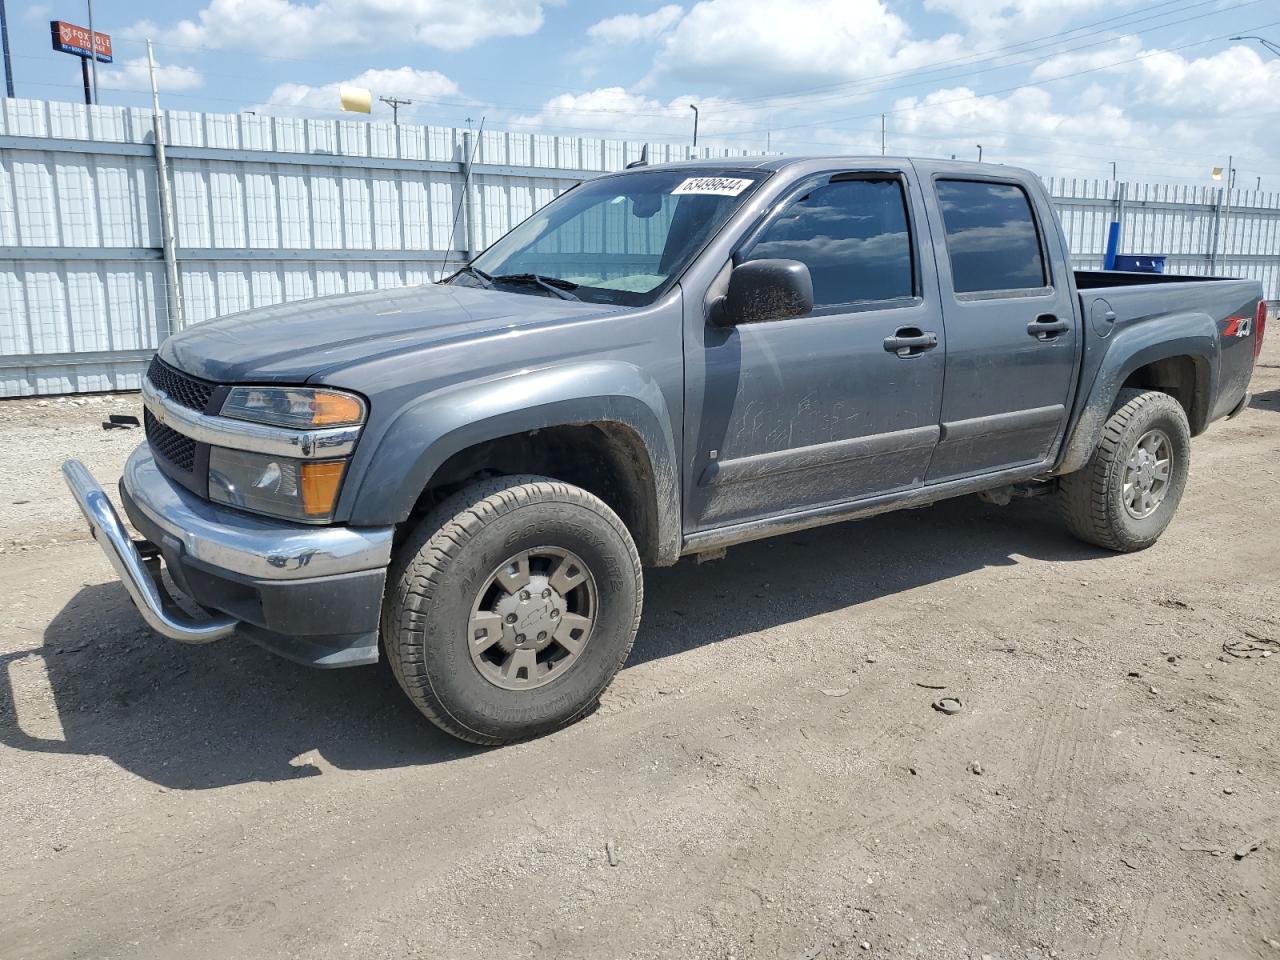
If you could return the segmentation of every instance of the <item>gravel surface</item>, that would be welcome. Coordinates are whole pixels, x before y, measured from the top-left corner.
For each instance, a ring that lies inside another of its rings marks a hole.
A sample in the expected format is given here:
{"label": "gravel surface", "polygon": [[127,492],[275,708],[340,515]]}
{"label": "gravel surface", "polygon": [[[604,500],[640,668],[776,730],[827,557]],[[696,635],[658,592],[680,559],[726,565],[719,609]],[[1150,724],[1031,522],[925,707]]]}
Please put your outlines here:
{"label": "gravel surface", "polygon": [[5,437],[7,449],[14,452],[0,459],[0,554],[25,551],[70,539],[89,541],[88,530],[74,501],[69,497],[59,469],[62,461],[70,456],[82,459],[115,498],[114,485],[106,482],[119,477],[128,454],[142,439],[141,427],[103,430],[103,423],[112,415],[131,415],[141,420],[141,398],[137,392],[43,399],[0,400],[0,429]]}
{"label": "gravel surface", "polygon": [[[137,396],[38,406],[29,401],[0,405],[0,422],[23,455],[0,465],[0,563],[9,599],[0,610],[0,824],[0,957],[615,958],[1280,958],[1280,661],[1276,566],[1280,553],[1280,337],[1274,337],[1255,378],[1253,407],[1195,441],[1191,484],[1174,524],[1156,547],[1135,556],[1108,555],[1070,540],[1043,501],[996,508],[970,498],[732,549],[724,561],[648,572],[645,620],[631,660],[592,717],[556,736],[492,751],[452,742],[414,712],[383,666],[324,673],[282,662],[237,637],[202,648],[167,643],[147,632],[81,524],[57,477],[57,461],[74,454],[112,481],[139,431],[101,431],[106,412],[137,412]],[[950,716],[931,706],[945,697],[963,704]]]}

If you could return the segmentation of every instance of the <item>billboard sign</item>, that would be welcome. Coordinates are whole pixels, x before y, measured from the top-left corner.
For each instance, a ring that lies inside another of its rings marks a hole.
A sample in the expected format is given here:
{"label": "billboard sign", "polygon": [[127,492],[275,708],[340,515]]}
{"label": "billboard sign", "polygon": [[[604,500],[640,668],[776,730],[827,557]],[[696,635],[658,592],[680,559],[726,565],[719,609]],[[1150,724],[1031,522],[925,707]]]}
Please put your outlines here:
{"label": "billboard sign", "polygon": [[[91,55],[91,32],[86,28],[63,21],[50,21],[52,44],[54,51],[69,53],[88,59]],[[96,58],[98,62],[107,63],[113,62],[111,41],[110,35],[96,31]]]}

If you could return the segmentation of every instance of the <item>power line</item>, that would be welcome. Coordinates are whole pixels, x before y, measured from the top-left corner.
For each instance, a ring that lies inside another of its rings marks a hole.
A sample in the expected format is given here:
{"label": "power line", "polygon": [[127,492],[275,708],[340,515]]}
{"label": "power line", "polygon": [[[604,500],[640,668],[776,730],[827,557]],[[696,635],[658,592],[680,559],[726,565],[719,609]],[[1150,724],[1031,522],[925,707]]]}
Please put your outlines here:
{"label": "power line", "polygon": [[[823,124],[840,123],[854,120],[874,118],[882,112],[889,114],[910,113],[925,109],[974,100],[1028,88],[1038,87],[1136,62],[1167,53],[1179,51],[1226,39],[1225,34],[1187,43],[1164,50],[1156,50],[1132,57],[1040,80],[1033,80],[1005,87],[914,107],[905,107],[835,118],[821,119],[811,122],[782,126],[772,125],[771,130],[807,128]],[[1280,23],[1276,21],[1252,29],[1263,29]],[[1249,0],[1252,4],[1261,0]]]}
{"label": "power line", "polygon": [[[1163,2],[1052,34],[915,68],[784,93],[740,98],[722,98],[713,100],[717,115],[743,111],[734,109],[735,105],[755,110],[758,103],[785,105],[785,101],[802,96],[810,92],[830,89],[871,86],[881,80],[943,72],[953,63],[979,63],[998,58],[991,55],[1033,45],[1047,46],[1044,42],[1082,32],[1093,26],[1133,17],[1137,14],[1177,4],[1185,4],[1187,0],[1163,0]],[[577,112],[670,119],[670,114],[658,114],[626,108],[574,107]],[[425,96],[419,91],[398,88],[397,93],[413,94],[423,101],[472,108],[480,101],[476,99],[451,99]],[[1181,24],[1189,21],[1258,3],[1263,0],[1246,0],[1232,6],[1193,17],[1161,23],[1148,28],[1148,32]],[[1197,0],[1175,10],[1134,19],[1127,26],[1211,4],[1218,0]],[[1038,57],[978,70],[959,73],[951,80],[1043,60]],[[1141,34],[1134,33],[1113,36],[1054,53],[1058,55]],[[331,65],[331,61],[254,54],[255,58]],[[493,107],[538,112],[544,105],[513,104],[509,102],[492,102]],[[169,44],[172,48],[221,53],[219,48],[193,45]],[[545,84],[527,83],[521,78],[503,77],[506,82],[519,78],[522,85],[539,85],[573,95],[574,89]],[[255,79],[239,74],[205,72],[204,76],[240,79]],[[877,88],[876,93],[934,81],[922,81]],[[837,98],[809,98],[808,103]],[[1085,35],[1090,37],[1102,31],[1094,31]],[[121,40],[126,43],[138,41]]]}
{"label": "power line", "polygon": [[[1055,42],[1091,27],[1130,17],[1137,13],[1173,4],[1182,3],[1186,0],[1165,0],[1165,2],[1060,32],[933,63],[929,65],[791,91],[784,93],[730,99],[727,103],[747,104],[762,103],[778,104],[785,100],[804,98],[811,103],[811,93],[829,90],[873,86],[879,81],[931,73],[947,72],[953,65],[965,65],[989,62],[1002,57],[1050,46]],[[1176,10],[1137,19],[1121,26],[1127,27],[1173,13],[1181,13],[1216,2],[1218,0],[1198,0]],[[1149,28],[1146,33],[1177,25],[1204,15],[1161,23]],[[1142,31],[1128,34],[1111,35],[1098,43],[1110,42],[1132,36],[1140,36]],[[1094,36],[1107,31],[1090,31],[1083,36]],[[1014,63],[1001,65],[1008,68],[1019,64]],[[1083,49],[1097,43],[1071,49]],[[1248,0],[1250,4],[1262,0]],[[1044,58],[1032,58],[1030,62]],[[1026,46],[1029,50],[1018,50]]]}
{"label": "power line", "polygon": [[[1134,37],[1142,37],[1141,32],[1114,36],[1054,52],[1048,56],[1039,56],[958,73],[949,77],[927,80],[913,80],[909,82],[878,87],[867,93],[881,93],[940,83],[954,83],[981,74],[1032,64],[1040,65],[1055,57],[1066,56],[1079,51]],[[1245,0],[1232,6],[1161,24],[1152,29],[1161,29],[1217,15],[1224,12],[1254,5],[1264,0]],[[808,99],[806,104],[844,98],[838,95]],[[1108,64],[1081,72],[1091,72],[1102,69],[1109,69],[1112,65]],[[1162,51],[1148,51],[1152,55]],[[1126,63],[1131,61],[1125,60],[1116,63]]]}

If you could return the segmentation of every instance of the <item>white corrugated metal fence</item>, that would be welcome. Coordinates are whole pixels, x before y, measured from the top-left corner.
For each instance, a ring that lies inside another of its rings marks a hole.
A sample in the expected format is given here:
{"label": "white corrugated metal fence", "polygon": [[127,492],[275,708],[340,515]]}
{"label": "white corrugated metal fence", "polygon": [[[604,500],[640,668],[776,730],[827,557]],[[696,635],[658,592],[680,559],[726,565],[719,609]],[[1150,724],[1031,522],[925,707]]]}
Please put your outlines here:
{"label": "white corrugated metal fence", "polygon": [[[476,138],[468,197],[460,194],[472,134],[452,128],[170,111],[164,116],[185,325],[257,306],[348,291],[426,282],[439,277],[447,258],[458,265],[575,182],[639,158],[642,144],[623,141],[485,131]],[[169,331],[181,326],[169,305],[162,254],[161,219],[151,113],[140,109],[7,99],[0,114],[0,397],[135,388],[151,352]],[[1280,281],[1280,196],[1234,191],[1228,231],[1220,191],[1127,184],[1123,251],[1169,253],[1169,271],[1233,273],[1263,279],[1272,298]],[[1117,209],[1117,185],[1098,181],[1049,181],[1079,265],[1100,266],[1108,223]],[[650,162],[747,153],[651,143]]]}

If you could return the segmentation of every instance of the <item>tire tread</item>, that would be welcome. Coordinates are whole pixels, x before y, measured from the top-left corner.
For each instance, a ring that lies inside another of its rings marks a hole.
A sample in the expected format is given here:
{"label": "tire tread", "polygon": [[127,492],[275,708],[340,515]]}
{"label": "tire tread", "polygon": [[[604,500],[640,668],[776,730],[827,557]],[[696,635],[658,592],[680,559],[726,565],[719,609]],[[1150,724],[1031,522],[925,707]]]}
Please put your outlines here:
{"label": "tire tread", "polygon": [[[549,502],[570,503],[595,513],[617,533],[627,549],[637,582],[636,603],[628,638],[615,667],[575,714],[558,724],[557,728],[569,725],[595,706],[614,674],[628,658],[639,625],[643,601],[643,582],[639,553],[625,524],[605,503],[588,491],[561,481],[534,475],[511,475],[481,481],[468,485],[440,503],[421,520],[398,550],[389,573],[382,632],[388,660],[400,686],[424,715],[441,729],[462,740],[483,745],[498,745],[516,740],[488,735],[465,726],[449,712],[431,684],[430,676],[418,666],[425,631],[413,629],[412,621],[425,615],[446,566],[452,563],[484,525],[522,507]],[[536,730],[518,740],[540,735],[550,730]]]}
{"label": "tire tread", "polygon": [[1117,397],[1117,407],[1104,425],[1101,438],[1088,463],[1079,470],[1061,477],[1058,501],[1061,515],[1070,532],[1083,541],[1117,552],[1130,552],[1150,545],[1150,541],[1138,541],[1125,536],[1114,515],[1115,506],[1110,501],[1110,490],[1115,471],[1123,468],[1119,455],[1130,425],[1139,414],[1156,405],[1172,406],[1175,417],[1185,421],[1185,414],[1175,399],[1164,392],[1126,388]]}

